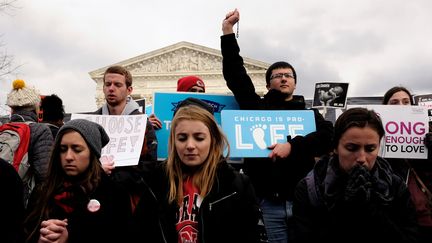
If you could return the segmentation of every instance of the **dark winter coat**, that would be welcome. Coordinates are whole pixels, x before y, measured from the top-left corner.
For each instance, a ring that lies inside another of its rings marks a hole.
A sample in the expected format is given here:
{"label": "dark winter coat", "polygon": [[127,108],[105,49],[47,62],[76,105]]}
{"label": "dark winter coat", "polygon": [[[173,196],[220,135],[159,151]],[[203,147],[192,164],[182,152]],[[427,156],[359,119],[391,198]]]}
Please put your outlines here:
{"label": "dark winter coat", "polygon": [[[33,177],[37,186],[45,180],[48,170],[49,159],[52,148],[54,141],[50,130],[46,124],[42,123],[37,123],[37,114],[33,111],[21,110],[17,110],[12,114],[11,118],[11,122],[24,122],[30,121],[29,128],[30,126],[30,140],[28,152],[28,160],[30,165],[28,177]],[[28,185],[24,185],[24,199],[26,202],[31,192],[31,186]],[[26,181],[27,177],[22,180]]]}
{"label": "dark winter coat", "polygon": [[[274,160],[267,158],[245,158],[243,167],[245,172],[250,178],[255,188],[258,197],[273,198],[283,200],[292,200],[295,186],[313,167],[315,163],[315,158],[327,153],[331,150],[331,140],[333,133],[333,126],[330,121],[326,121],[323,117],[316,109],[312,109],[315,116],[316,131],[304,136],[297,136],[292,139],[288,138],[292,148],[291,154],[287,158]],[[239,55],[240,49],[235,38],[234,34],[221,36],[221,47],[223,59],[223,74],[228,87],[233,93],[239,105],[242,110],[306,110],[304,99],[302,96],[295,96],[289,101],[285,101],[286,95],[276,90],[271,90],[262,98],[255,93],[255,89],[251,79],[247,74],[242,57]]]}
{"label": "dark winter coat", "polygon": [[[106,175],[102,175],[101,182],[95,191],[89,195],[85,194],[79,186],[74,187],[72,191],[75,195],[70,199],[75,207],[73,213],[66,213],[63,208],[54,203],[54,198],[49,203],[49,208],[51,208],[51,212],[48,218],[42,220],[53,219],[68,219],[68,243],[90,243],[101,242],[108,243],[129,242],[129,234],[131,219],[131,213],[129,197],[125,191],[114,183]],[[96,212],[90,212],[87,208],[87,204],[92,199],[97,199],[100,203],[100,209]],[[35,191],[30,198],[28,212],[36,205],[39,193],[44,193],[39,190]],[[34,225],[29,222],[26,226],[27,229],[33,229]],[[33,238],[31,242],[37,242],[38,235]]]}
{"label": "dark winter coat", "polygon": [[[199,209],[198,218],[199,229],[198,242],[262,242],[261,239],[266,239],[264,226],[262,223],[262,216],[254,192],[253,188],[247,176],[240,174],[225,161],[223,161],[218,166],[216,179],[213,187],[209,194],[203,200]],[[176,215],[179,209],[177,203],[168,204],[168,182],[163,165],[159,165],[153,173],[152,181],[150,182],[152,190],[148,191],[148,195],[144,200],[142,199],[137,207],[135,217],[135,236],[137,236],[136,242],[178,242],[178,238],[175,226],[176,224]]]}
{"label": "dark winter coat", "polygon": [[16,243],[23,242],[23,229],[22,225],[24,217],[23,188],[22,181],[18,174],[11,164],[0,158],[0,193],[2,200],[0,200],[0,237],[0,242]]}
{"label": "dark winter coat", "polygon": [[393,173],[387,161],[378,157],[373,168],[369,173],[373,177],[366,183],[371,183],[368,187],[370,186],[369,197],[351,197],[348,188],[349,176],[339,168],[338,157],[325,157],[318,162],[313,170],[313,181],[308,183],[306,178],[300,181],[295,191],[295,198],[293,206],[293,213],[295,221],[295,232],[294,236],[297,242],[417,242],[418,231],[415,211],[407,188],[403,180]]}

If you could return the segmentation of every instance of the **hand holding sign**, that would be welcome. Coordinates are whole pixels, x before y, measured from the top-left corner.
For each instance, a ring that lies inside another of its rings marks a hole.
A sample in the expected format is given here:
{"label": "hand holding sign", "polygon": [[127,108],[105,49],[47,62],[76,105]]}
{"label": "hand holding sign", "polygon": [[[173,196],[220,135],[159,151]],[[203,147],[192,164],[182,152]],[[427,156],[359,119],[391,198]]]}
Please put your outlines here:
{"label": "hand holding sign", "polygon": [[285,158],[289,156],[291,152],[291,145],[288,141],[287,143],[277,143],[272,145],[267,148],[272,149],[271,154],[270,152],[269,157],[275,160],[277,158]]}
{"label": "hand holding sign", "polygon": [[114,162],[114,156],[112,155],[103,155],[100,159],[103,169],[107,175],[111,175],[112,171],[115,167]]}

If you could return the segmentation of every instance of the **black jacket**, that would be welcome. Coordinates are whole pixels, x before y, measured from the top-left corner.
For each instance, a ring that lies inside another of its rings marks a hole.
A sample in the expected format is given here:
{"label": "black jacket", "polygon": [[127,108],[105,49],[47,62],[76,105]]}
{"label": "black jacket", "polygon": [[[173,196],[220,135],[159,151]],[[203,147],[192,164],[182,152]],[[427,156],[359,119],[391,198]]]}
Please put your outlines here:
{"label": "black jacket", "polygon": [[45,179],[47,175],[48,169],[49,159],[52,148],[54,141],[53,137],[50,130],[46,124],[37,122],[37,116],[36,112],[32,111],[23,110],[19,110],[14,112],[11,117],[11,122],[29,122],[30,132],[30,141],[28,151],[28,160],[30,167],[27,175],[23,178],[24,188],[24,201],[26,205],[26,203],[34,186],[32,182],[33,180],[36,186],[42,183]]}
{"label": "black jacket", "polygon": [[[292,200],[295,186],[300,179],[302,178],[312,169],[316,158],[330,151],[331,147],[331,139],[333,135],[333,126],[330,121],[326,121],[323,117],[316,109],[312,109],[315,115],[316,131],[305,136],[297,136],[289,140],[292,147],[292,153],[285,159],[279,159],[274,162],[268,158],[244,158],[244,171],[250,178],[255,188],[258,197],[275,197],[284,200]],[[306,108],[303,96],[295,96],[289,101],[285,101],[286,95],[276,90],[271,90],[262,98],[255,93],[255,89],[251,79],[247,74],[242,57],[239,54],[240,50],[234,34],[221,36],[221,47],[223,59],[223,74],[228,87],[233,93],[239,105],[242,110],[305,110]]]}
{"label": "black jacket", "polygon": [[295,191],[295,198],[293,206],[293,214],[295,221],[295,236],[296,242],[417,242],[418,232],[415,210],[411,201],[407,187],[400,177],[393,173],[387,161],[378,157],[374,166],[370,173],[373,179],[368,180],[371,184],[369,197],[353,197],[348,193],[349,177],[339,167],[339,160],[335,157],[325,157],[318,162],[313,170],[313,182],[309,182],[309,186],[306,178],[300,181]]}
{"label": "black jacket", "polygon": [[[114,243],[121,242],[129,242],[131,219],[131,213],[129,197],[123,189],[113,182],[106,175],[102,175],[102,179],[99,185],[94,192],[89,195],[85,194],[79,186],[74,187],[72,191],[74,195],[71,200],[74,206],[74,211],[71,213],[67,213],[52,200],[48,203],[52,211],[47,219],[68,219],[68,224],[67,228],[69,234],[68,243],[79,243],[110,242]],[[100,209],[96,212],[91,212],[87,209],[87,205],[90,199],[97,199],[100,203]],[[39,193],[44,193],[39,190],[35,190],[30,199],[28,211],[30,211],[37,203]],[[27,222],[26,229],[33,229],[34,227],[31,222]],[[38,236],[35,236],[31,242],[37,242]]]}
{"label": "black jacket", "polygon": [[[198,212],[199,222],[199,229],[198,242],[265,242],[266,238],[264,226],[262,223],[262,216],[252,187],[247,176],[240,174],[225,161],[222,161],[218,166],[216,179],[211,191],[203,200]],[[152,172],[151,191],[147,191],[145,195],[140,201],[136,209],[134,229],[135,242],[178,242],[177,233],[175,228],[176,222],[176,215],[179,209],[177,203],[168,204],[168,182],[164,168],[164,164],[157,166],[155,171]]]}
{"label": "black jacket", "polygon": [[0,242],[18,243],[23,241],[23,226],[22,228],[24,214],[23,191],[23,182],[13,166],[6,161],[0,158],[0,194],[2,198],[0,201],[0,238]]}

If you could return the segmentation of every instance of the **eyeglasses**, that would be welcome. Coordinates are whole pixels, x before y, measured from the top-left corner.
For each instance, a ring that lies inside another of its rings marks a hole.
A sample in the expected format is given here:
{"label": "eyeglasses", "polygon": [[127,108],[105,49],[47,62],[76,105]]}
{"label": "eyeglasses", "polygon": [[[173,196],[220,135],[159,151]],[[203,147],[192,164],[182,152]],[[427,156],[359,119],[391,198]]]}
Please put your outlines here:
{"label": "eyeglasses", "polygon": [[278,73],[273,75],[269,78],[272,79],[281,79],[282,77],[289,78],[294,78],[294,75],[291,73]]}

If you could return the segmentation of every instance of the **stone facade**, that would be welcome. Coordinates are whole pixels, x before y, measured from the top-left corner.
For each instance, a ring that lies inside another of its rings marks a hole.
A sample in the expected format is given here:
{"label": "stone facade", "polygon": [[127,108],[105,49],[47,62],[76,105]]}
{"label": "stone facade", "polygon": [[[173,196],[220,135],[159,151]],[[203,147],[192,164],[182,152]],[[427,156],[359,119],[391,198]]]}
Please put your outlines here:
{"label": "stone facade", "polygon": [[[170,92],[176,92],[177,80],[183,76],[194,75],[201,77],[205,83],[206,87],[206,93],[228,94],[230,91],[227,87],[222,74],[222,58],[220,50],[210,48],[186,42],[179,42],[179,43],[113,64],[123,66],[131,72],[133,76],[133,88],[132,97],[135,99],[146,98],[146,104],[152,104],[153,97],[153,93],[157,91]],[[256,90],[259,94],[266,94],[265,79],[265,72],[269,64],[244,57],[245,66],[250,76],[254,83]],[[102,89],[102,80],[104,71],[111,65],[96,70],[89,73],[92,79],[97,83],[96,92],[96,103],[99,108],[104,102],[104,97]]]}

